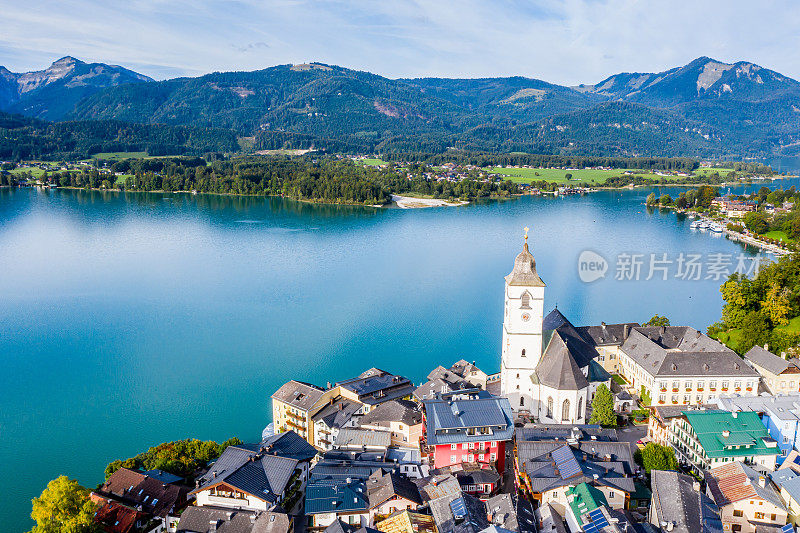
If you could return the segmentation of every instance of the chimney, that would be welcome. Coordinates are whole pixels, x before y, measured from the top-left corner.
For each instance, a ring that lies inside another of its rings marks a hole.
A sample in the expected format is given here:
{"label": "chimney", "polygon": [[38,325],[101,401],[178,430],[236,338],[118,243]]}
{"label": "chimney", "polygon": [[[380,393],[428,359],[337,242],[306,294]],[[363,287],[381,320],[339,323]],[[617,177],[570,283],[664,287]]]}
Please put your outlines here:
{"label": "chimney", "polygon": [[214,532],[216,532],[220,521],[218,520],[210,520],[209,523],[209,527],[208,529],[209,533]]}
{"label": "chimney", "polygon": [[764,350],[768,351],[769,350],[769,346],[768,343],[765,343],[764,346],[763,345]]}
{"label": "chimney", "polygon": [[603,330],[604,332],[606,329],[606,324],[605,322],[601,322],[601,327]]}
{"label": "chimney", "polygon": [[332,387],[331,384],[332,386],[331,382],[327,382],[326,384],[326,388],[329,389],[333,388]]}
{"label": "chimney", "polygon": [[627,324],[625,324],[623,328],[623,340],[627,339],[628,335],[629,337],[630,330],[630,326]]}
{"label": "chimney", "polygon": [[738,411],[733,411],[732,413],[732,417],[735,419],[739,418],[738,417]]}
{"label": "chimney", "polygon": [[697,481],[693,481],[692,487],[695,492],[700,492],[700,483]]}
{"label": "chimney", "polygon": [[766,478],[763,476],[759,476],[758,481],[759,486],[763,488],[766,488]]}
{"label": "chimney", "polygon": [[662,336],[663,337],[665,333],[665,326],[660,326],[659,331],[660,336]]}
{"label": "chimney", "polygon": [[781,352],[781,357],[782,359],[786,359],[787,358],[787,354],[784,350],[784,352]]}

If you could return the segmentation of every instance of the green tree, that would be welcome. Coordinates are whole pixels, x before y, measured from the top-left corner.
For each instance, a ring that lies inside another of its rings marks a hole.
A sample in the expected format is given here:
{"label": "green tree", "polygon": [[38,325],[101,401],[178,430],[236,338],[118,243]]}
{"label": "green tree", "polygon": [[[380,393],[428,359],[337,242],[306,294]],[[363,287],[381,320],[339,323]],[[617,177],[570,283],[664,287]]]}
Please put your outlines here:
{"label": "green tree", "polygon": [[94,521],[94,514],[97,506],[89,498],[89,490],[79,485],[77,481],[69,479],[65,476],[61,476],[48,483],[47,487],[40,496],[32,500],[32,507],[31,518],[36,521],[36,525],[29,533],[92,533],[99,532],[100,528]]}
{"label": "green tree", "polygon": [[590,419],[590,423],[597,424],[608,427],[612,427],[616,426],[616,416],[614,412],[614,397],[610,390],[605,384],[601,384],[597,389],[595,396],[592,402],[592,411]]}
{"label": "green tree", "polygon": [[791,307],[789,299],[790,291],[788,287],[782,287],[777,283],[773,283],[768,290],[765,300],[761,304],[762,309],[773,325],[783,325],[788,324]]}
{"label": "green tree", "polygon": [[667,194],[665,194],[660,197],[659,202],[662,206],[667,206],[672,204],[673,200],[671,196]]}
{"label": "green tree", "polygon": [[666,317],[658,315],[654,315],[650,320],[643,324],[644,327],[651,326],[670,326],[670,320]]}
{"label": "green tree", "polygon": [[681,192],[678,197],[676,201],[676,207],[680,209],[684,209],[688,207],[688,202],[687,197],[685,192]]}
{"label": "green tree", "polygon": [[640,391],[640,399],[641,403],[643,406],[647,406],[651,405],[652,401],[651,395],[650,394],[644,385],[642,385]]}
{"label": "green tree", "polygon": [[764,213],[758,212],[748,212],[744,218],[744,223],[747,228],[754,233],[761,234],[765,233],[769,228],[769,226]]}
{"label": "green tree", "polygon": [[652,192],[647,196],[646,201],[646,205],[649,206],[655,205],[657,202],[657,198],[656,193]]}
{"label": "green tree", "polygon": [[647,473],[649,473],[653,470],[678,470],[678,465],[673,448],[650,442],[640,452],[641,462]]}
{"label": "green tree", "polygon": [[740,353],[744,353],[754,346],[759,345],[763,345],[769,341],[770,331],[767,320],[763,313],[759,311],[750,311],[744,318],[742,322],[741,333],[739,344]]}

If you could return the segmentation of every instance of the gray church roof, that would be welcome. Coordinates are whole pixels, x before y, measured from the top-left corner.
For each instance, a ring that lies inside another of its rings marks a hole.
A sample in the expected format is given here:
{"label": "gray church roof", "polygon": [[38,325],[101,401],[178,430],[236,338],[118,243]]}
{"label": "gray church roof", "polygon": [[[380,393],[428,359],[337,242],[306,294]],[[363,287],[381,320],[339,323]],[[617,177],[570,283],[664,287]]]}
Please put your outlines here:
{"label": "gray church roof", "polygon": [[621,345],[624,341],[626,337],[634,327],[640,327],[640,323],[631,323],[609,324],[602,323],[598,326],[584,326],[576,328],[587,340],[591,340],[595,346],[610,346]]}
{"label": "gray church roof", "polygon": [[541,359],[536,368],[535,377],[538,383],[558,390],[578,390],[588,387],[588,382],[559,331],[557,330],[553,334]]}
{"label": "gray church roof", "polygon": [[529,250],[527,241],[527,237],[523,249],[523,250],[516,258],[512,272],[505,278],[508,285],[515,286],[542,287],[546,286],[536,271],[535,261]]}

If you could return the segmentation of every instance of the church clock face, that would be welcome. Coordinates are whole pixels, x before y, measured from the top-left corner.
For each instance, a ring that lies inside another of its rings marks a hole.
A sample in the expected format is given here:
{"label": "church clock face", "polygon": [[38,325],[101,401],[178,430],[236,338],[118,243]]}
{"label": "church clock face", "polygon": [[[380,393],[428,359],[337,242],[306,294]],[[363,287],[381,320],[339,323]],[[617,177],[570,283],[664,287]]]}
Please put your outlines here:
{"label": "church clock face", "polygon": [[531,316],[529,313],[526,312],[521,315],[522,320],[526,322],[530,320]]}

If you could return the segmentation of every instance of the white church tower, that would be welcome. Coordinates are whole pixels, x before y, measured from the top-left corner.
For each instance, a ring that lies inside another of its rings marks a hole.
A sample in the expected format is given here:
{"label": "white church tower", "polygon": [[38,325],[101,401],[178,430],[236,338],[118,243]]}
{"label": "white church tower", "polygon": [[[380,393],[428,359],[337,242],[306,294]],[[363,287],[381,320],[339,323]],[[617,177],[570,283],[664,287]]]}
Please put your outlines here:
{"label": "white church tower", "polygon": [[516,257],[513,270],[505,279],[505,299],[502,344],[501,369],[501,395],[507,398],[515,411],[530,411],[534,401],[532,376],[542,355],[542,337],[545,284],[537,274],[534,259],[528,248],[528,228],[526,227],[523,251]]}

